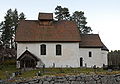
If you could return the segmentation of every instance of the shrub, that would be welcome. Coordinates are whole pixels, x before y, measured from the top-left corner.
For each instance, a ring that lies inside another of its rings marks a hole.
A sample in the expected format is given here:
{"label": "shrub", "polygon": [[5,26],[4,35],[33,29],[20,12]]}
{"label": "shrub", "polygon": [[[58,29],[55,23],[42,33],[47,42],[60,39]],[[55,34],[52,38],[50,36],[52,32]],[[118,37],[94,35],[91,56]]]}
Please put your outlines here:
{"label": "shrub", "polygon": [[7,60],[3,62],[3,65],[16,65],[16,60],[10,59],[11,60]]}

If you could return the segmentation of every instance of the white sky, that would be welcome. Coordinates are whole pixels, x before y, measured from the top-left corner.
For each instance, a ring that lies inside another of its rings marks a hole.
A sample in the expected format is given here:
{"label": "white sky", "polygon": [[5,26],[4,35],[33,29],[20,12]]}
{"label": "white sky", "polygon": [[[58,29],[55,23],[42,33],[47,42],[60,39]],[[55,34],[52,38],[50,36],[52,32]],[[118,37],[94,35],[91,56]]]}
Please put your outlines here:
{"label": "white sky", "polygon": [[103,42],[109,49],[110,50],[120,50],[120,38],[119,40],[120,32],[120,0],[2,0],[0,3],[0,22],[4,20],[4,17],[7,10],[11,8],[14,10],[16,7],[19,13],[23,11],[26,16],[28,20],[33,19],[33,20],[38,18],[38,13],[41,12],[53,12],[51,13],[55,12],[54,8],[58,6],[56,5],[59,5],[63,7],[67,7],[69,9],[70,13],[73,13],[75,11],[84,11],[87,18],[88,26],[89,26],[93,29],[93,33],[98,34],[98,32]]}

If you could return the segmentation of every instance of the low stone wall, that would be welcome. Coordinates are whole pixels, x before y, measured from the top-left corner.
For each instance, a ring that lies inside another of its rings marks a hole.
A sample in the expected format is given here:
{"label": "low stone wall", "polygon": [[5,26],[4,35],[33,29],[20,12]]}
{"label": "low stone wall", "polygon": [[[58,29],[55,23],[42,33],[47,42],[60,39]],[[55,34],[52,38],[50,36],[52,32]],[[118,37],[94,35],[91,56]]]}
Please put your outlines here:
{"label": "low stone wall", "polygon": [[18,84],[120,84],[120,74],[116,74],[118,75],[81,75],[73,76],[75,75],[69,76],[59,76],[47,77],[49,76],[37,78],[27,81],[15,83]]}

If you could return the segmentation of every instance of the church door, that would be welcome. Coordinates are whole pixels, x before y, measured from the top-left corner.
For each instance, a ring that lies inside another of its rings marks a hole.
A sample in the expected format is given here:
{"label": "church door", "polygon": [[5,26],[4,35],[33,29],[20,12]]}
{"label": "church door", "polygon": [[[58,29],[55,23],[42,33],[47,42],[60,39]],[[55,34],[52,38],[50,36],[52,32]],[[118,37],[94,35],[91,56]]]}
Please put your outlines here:
{"label": "church door", "polygon": [[34,68],[36,65],[36,61],[35,60],[28,57],[25,57],[22,61],[21,59],[20,66],[21,64],[21,68]]}
{"label": "church door", "polygon": [[83,67],[83,58],[81,56],[80,61],[80,67]]}

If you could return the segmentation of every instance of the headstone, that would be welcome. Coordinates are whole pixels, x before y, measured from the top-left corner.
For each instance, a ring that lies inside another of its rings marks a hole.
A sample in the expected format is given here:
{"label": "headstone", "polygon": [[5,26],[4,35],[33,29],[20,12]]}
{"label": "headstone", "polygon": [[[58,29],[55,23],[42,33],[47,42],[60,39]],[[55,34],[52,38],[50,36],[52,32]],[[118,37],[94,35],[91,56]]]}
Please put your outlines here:
{"label": "headstone", "polygon": [[12,78],[15,77],[15,73],[12,73]]}
{"label": "headstone", "polygon": [[112,72],[112,69],[108,69],[108,72]]}

